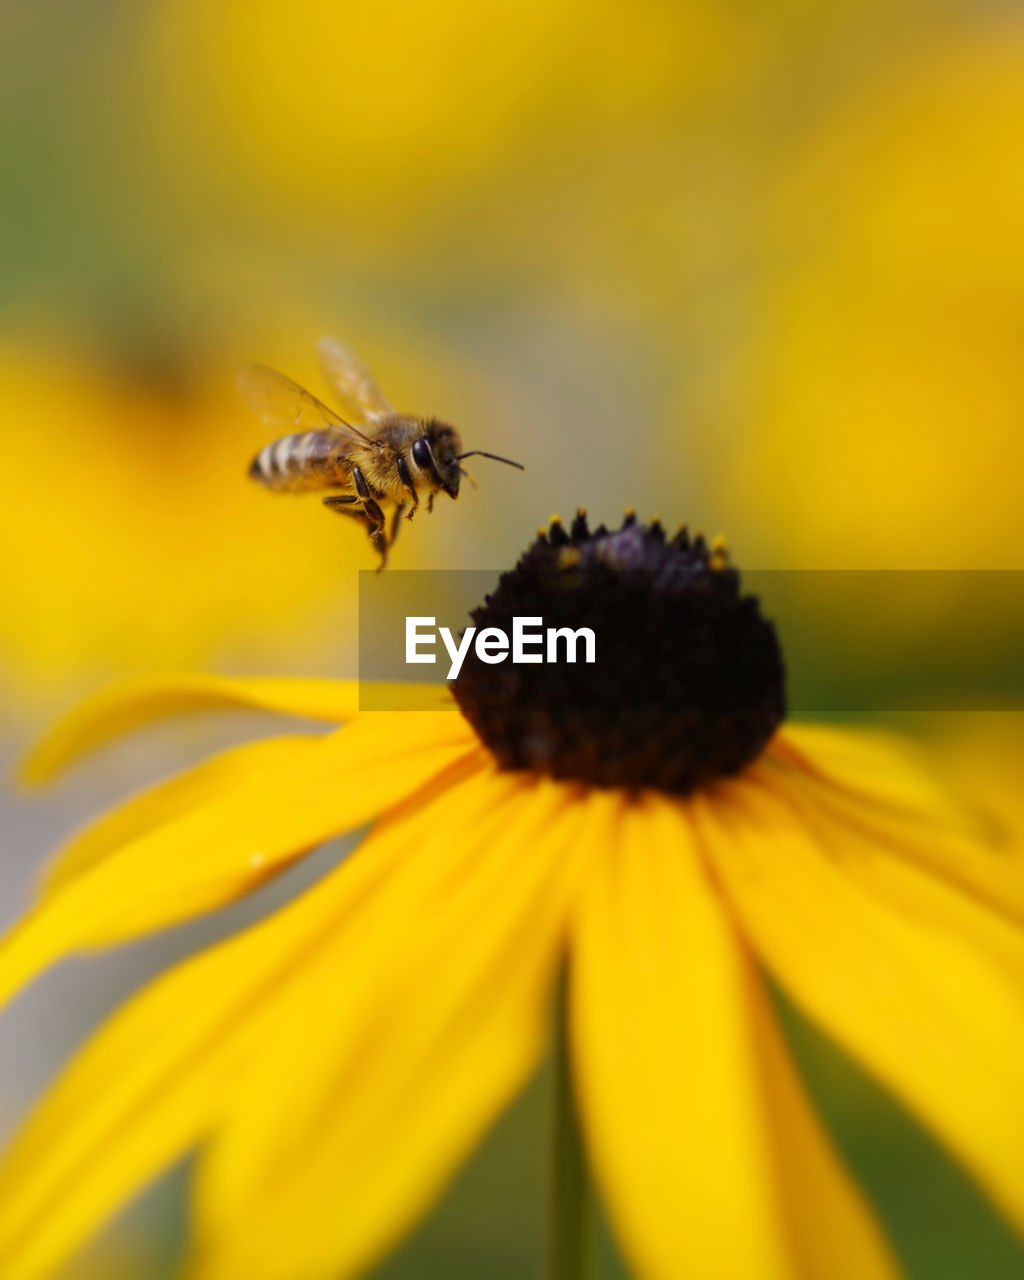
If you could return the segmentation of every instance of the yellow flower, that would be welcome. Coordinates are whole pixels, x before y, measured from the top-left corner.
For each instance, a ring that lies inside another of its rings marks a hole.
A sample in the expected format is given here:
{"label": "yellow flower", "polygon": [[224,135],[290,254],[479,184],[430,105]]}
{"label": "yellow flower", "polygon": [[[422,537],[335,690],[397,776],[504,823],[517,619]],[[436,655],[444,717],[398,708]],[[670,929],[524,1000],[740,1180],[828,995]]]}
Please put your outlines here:
{"label": "yellow flower", "polygon": [[[0,586],[12,624],[0,629],[0,678],[8,705],[27,706],[80,689],[84,682],[205,661],[211,653],[230,654],[240,663],[260,662],[269,665],[294,649],[296,632],[331,629],[327,624],[339,596],[338,563],[360,564],[361,544],[313,521],[320,513],[303,503],[276,503],[242,480],[250,459],[267,440],[221,372],[216,380],[197,365],[185,371],[183,385],[163,385],[28,345],[2,344],[0,348],[0,393],[10,412],[2,433],[5,463],[0,472],[0,537],[18,552],[4,557]],[[304,553],[296,556],[294,532],[320,529],[321,537],[301,535]]]}
{"label": "yellow flower", "polygon": [[[354,608],[356,575],[338,569],[374,566],[361,531],[325,515],[318,501],[275,497],[244,479],[250,461],[269,438],[223,372],[262,352],[316,386],[312,353],[283,333],[266,347],[246,343],[218,360],[193,348],[163,380],[69,354],[55,336],[49,346],[0,340],[0,399],[10,411],[0,427],[5,464],[0,470],[0,541],[17,551],[0,564],[0,593],[10,625],[0,627],[0,688],[7,711],[28,717],[100,680],[202,664],[213,654],[245,671],[308,663],[307,669],[350,668],[354,654],[345,629],[336,623]],[[434,536],[434,558],[443,557],[445,543],[468,535],[488,546],[488,534],[479,528],[484,504],[473,500],[430,521],[421,518],[401,543],[399,567],[415,566]],[[399,369],[413,358],[400,345],[382,364]],[[424,364],[444,367],[452,363],[427,345]],[[299,331],[307,322],[286,314],[283,329]]]}
{"label": "yellow flower", "polygon": [[820,727],[783,726],[782,664],[774,634],[719,551],[634,523],[590,533],[583,519],[541,537],[473,618],[490,626],[532,600],[552,619],[595,626],[603,646],[638,659],[629,667],[486,667],[469,657],[453,688],[459,709],[359,714],[357,686],[328,680],[145,679],[93,700],[55,731],[28,764],[38,780],[108,737],[180,708],[254,706],[347,726],[246,744],[135,798],[69,842],[50,871],[39,902],[0,949],[0,994],[6,997],[59,956],[127,940],[234,900],[327,839],[377,819],[356,853],[276,915],[177,967],[136,997],[86,1046],[27,1121],[0,1168],[0,1273],[16,1279],[50,1275],[132,1192],[197,1147],[191,1280],[284,1280],[357,1274],[398,1241],[538,1064],[549,1034],[549,1007],[563,969],[573,1088],[591,1166],[626,1254],[639,1276],[744,1279],[895,1276],[899,1268],[807,1098],[766,992],[766,975],[941,1139],[1017,1229],[1024,1232],[1024,881],[1017,861],[996,857],[905,745],[881,735]]}
{"label": "yellow flower", "polygon": [[[1009,21],[956,27],[909,46],[908,55],[852,81],[772,170],[773,186],[763,210],[766,261],[777,266],[758,301],[759,332],[722,377],[728,386],[744,388],[743,412],[730,400],[731,413],[750,424],[729,465],[706,467],[719,516],[736,532],[756,527],[766,563],[835,567],[1019,568],[1024,562],[1024,532],[1013,482],[1021,461],[1020,407],[1024,398],[1024,369],[1016,356],[1019,307],[1024,283],[1024,246],[1018,232],[1024,212],[1024,180],[1004,159],[1024,145],[1024,28],[1017,13]],[[719,463],[719,433],[706,429],[687,433],[707,444]],[[863,520],[863,501],[869,494],[873,520]]]}
{"label": "yellow flower", "polygon": [[[447,0],[436,6],[393,0],[383,8],[344,9],[315,0],[296,0],[286,11],[274,3],[232,0],[214,10],[194,0],[152,5],[140,27],[135,52],[145,70],[138,102],[159,138],[160,186],[171,175],[234,206],[242,190],[252,219],[307,227],[318,237],[357,236],[363,251],[383,254],[389,262],[459,215],[458,191],[474,192],[473,219],[500,230],[508,225],[504,201],[495,209],[479,200],[497,184],[517,201],[523,195],[511,175],[525,165],[530,181],[564,182],[565,147],[588,153],[613,139],[617,122],[644,134],[675,118],[700,90],[736,75],[760,59],[743,17],[721,7],[701,9],[537,0],[496,6],[485,14],[469,0]],[[330,75],[315,73],[326,49],[330,55]],[[204,148],[212,144],[223,161],[214,165]],[[191,84],[187,99],[179,93],[183,77]]]}

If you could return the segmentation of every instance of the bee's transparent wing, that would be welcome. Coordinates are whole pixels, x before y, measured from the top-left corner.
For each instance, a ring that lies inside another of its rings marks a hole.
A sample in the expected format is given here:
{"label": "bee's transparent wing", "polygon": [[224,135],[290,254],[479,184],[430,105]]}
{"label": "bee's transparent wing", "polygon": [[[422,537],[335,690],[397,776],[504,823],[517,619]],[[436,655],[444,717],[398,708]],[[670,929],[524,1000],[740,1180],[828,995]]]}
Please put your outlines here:
{"label": "bee's transparent wing", "polygon": [[243,397],[268,427],[282,435],[315,430],[334,430],[370,443],[369,438],[309,392],[286,376],[266,366],[255,364],[244,367],[238,374],[238,385]]}
{"label": "bee's transparent wing", "polygon": [[325,337],[318,342],[318,351],[323,372],[345,410],[358,421],[374,424],[394,412],[369,370],[347,346],[335,338]]}

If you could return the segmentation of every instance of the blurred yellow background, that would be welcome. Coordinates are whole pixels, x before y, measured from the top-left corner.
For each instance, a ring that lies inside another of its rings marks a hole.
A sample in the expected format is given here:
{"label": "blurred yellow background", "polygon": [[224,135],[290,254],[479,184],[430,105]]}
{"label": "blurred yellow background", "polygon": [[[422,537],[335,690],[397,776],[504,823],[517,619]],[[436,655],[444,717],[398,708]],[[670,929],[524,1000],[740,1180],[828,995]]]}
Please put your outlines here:
{"label": "blurred yellow background", "polygon": [[[76,695],[124,671],[173,667],[353,674],[357,570],[375,563],[362,535],[309,500],[271,497],[245,479],[247,465],[267,437],[234,392],[235,368],[261,359],[322,392],[313,349],[321,333],[337,333],[362,353],[397,406],[455,421],[467,444],[526,462],[526,476],[480,461],[479,486],[407,528],[392,558],[396,567],[500,568],[510,563],[542,520],[581,504],[608,521],[628,505],[729,536],[738,564],[761,568],[1024,569],[1020,472],[1024,457],[1024,16],[1005,3],[676,4],[522,0],[514,4],[235,0],[13,0],[0,10],[0,538],[0,688],[5,752]],[[940,1221],[918,1221],[899,1197],[935,1163],[886,1111],[877,1182],[920,1276],[1011,1276],[1024,1263],[964,1188],[939,1178]],[[462,1208],[386,1274],[529,1274],[533,1219],[462,1191]],[[957,601],[940,575],[933,609],[879,611],[879,643],[914,648]],[[24,851],[2,885],[9,916],[57,818],[5,821]],[[834,1090],[854,1147],[873,1104],[859,1086]],[[524,1183],[529,1162],[510,1122],[499,1137]],[[12,1112],[38,1068],[34,1062],[7,1084]]]}
{"label": "blurred yellow background", "polygon": [[396,553],[399,566],[497,567],[509,561],[540,520],[583,503],[607,519],[627,504],[728,533],[741,563],[767,567],[1024,567],[1018,476],[1024,391],[1024,175],[1024,21],[1007,6],[536,4],[201,3],[43,2],[5,6],[0,79],[6,183],[0,214],[0,391],[4,400],[0,517],[5,543],[0,673],[10,706],[40,696],[54,703],[124,668],[183,664],[352,666],[352,569],[373,563],[356,530],[326,518],[315,501],[276,500],[244,482],[245,465],[266,439],[231,385],[237,363],[262,358],[320,389],[312,348],[321,332],[338,332],[361,351],[399,406],[452,418],[472,445],[522,456],[529,478],[480,466],[481,489],[414,525]]}

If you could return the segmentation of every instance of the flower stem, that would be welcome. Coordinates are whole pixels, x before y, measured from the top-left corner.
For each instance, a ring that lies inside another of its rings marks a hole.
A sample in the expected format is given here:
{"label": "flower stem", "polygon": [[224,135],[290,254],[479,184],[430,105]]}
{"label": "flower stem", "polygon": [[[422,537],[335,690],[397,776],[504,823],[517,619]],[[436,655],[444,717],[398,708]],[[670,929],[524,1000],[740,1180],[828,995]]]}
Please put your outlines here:
{"label": "flower stem", "polygon": [[567,1019],[566,975],[563,970],[559,984],[555,1018],[552,1124],[547,1263],[547,1280],[585,1280],[591,1269],[591,1190],[572,1086],[570,1052]]}

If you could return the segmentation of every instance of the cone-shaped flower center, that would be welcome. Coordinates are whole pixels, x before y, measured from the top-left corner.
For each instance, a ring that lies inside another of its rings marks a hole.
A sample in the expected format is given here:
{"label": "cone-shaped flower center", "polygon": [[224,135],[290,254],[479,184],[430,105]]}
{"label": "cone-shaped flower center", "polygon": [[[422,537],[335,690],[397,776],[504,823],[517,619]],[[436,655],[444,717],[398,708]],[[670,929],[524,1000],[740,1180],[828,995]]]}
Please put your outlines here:
{"label": "cone-shaped flower center", "polygon": [[739,576],[720,545],[709,550],[700,536],[691,542],[684,529],[669,541],[657,520],[645,527],[628,514],[620,530],[590,530],[581,511],[568,532],[555,519],[471,616],[477,628],[496,627],[512,635],[515,618],[543,619],[543,629],[592,630],[595,661],[585,663],[582,641],[575,642],[575,662],[568,662],[569,640],[560,636],[551,655],[540,651],[533,663],[490,665],[471,649],[453,687],[460,709],[504,768],[533,770],[606,787],[653,787],[683,795],[709,779],[738,772],[760,753],[785,716],[785,670],[774,627],[761,616],[756,598],[741,595]]}

